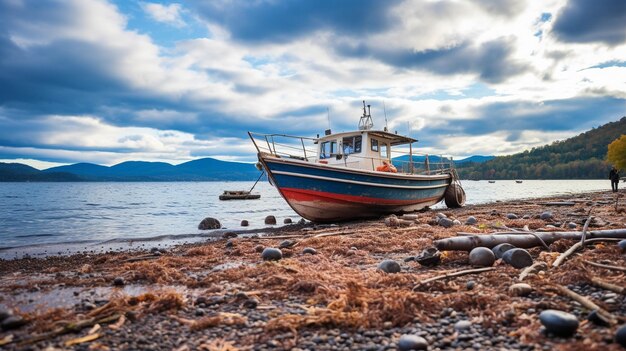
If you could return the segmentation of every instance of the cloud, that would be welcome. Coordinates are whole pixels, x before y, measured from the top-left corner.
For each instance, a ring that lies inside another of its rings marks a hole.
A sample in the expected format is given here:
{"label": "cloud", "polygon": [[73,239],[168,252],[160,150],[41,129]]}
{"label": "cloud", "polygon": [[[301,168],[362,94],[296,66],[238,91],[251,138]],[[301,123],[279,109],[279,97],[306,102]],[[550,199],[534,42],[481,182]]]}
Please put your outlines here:
{"label": "cloud", "polygon": [[164,5],[156,3],[141,2],[140,4],[142,8],[150,17],[156,21],[174,26],[180,28],[185,26],[186,24],[182,17],[182,13],[183,9],[180,4],[176,4]]}
{"label": "cloud", "polygon": [[346,0],[338,2],[331,0],[301,1],[279,1],[263,0],[257,1],[233,0],[231,1],[215,1],[209,2],[197,1],[195,5],[200,15],[209,22],[227,28],[231,36],[236,40],[261,43],[272,42],[285,42],[307,36],[316,31],[327,30],[340,35],[360,36],[378,32],[389,28],[395,23],[395,19],[390,16],[388,10],[400,2],[396,0],[385,1],[371,0]]}
{"label": "cloud", "polygon": [[468,41],[451,47],[415,52],[409,49],[391,49],[370,47],[366,44],[352,45],[345,43],[334,48],[341,55],[352,57],[372,57],[398,68],[419,69],[435,72],[442,75],[461,74],[476,74],[483,80],[490,83],[500,83],[511,77],[523,73],[529,69],[525,64],[517,62],[511,57],[514,47],[513,43],[502,38],[476,46],[472,45]]}
{"label": "cloud", "polygon": [[598,42],[613,46],[625,43],[626,39],[626,2],[622,0],[604,0],[600,1],[590,0],[569,0],[559,13],[558,13],[552,30],[561,41],[575,43],[585,43]]}

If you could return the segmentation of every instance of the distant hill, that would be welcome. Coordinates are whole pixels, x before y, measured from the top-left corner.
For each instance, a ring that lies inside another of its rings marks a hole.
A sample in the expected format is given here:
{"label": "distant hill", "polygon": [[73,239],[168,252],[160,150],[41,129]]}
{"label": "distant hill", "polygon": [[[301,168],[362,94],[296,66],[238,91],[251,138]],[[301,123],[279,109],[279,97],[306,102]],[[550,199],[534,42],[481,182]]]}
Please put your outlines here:
{"label": "distant hill", "polygon": [[36,181],[77,181],[82,180],[77,175],[64,172],[56,172],[44,173],[32,167],[17,163],[0,163],[0,181],[11,182]]}
{"label": "distant hill", "polygon": [[605,160],[609,144],[626,132],[626,116],[617,121],[609,123],[576,136],[562,141],[556,141],[552,144],[507,156],[500,156],[483,163],[464,163],[458,164],[459,175],[464,179],[602,179],[607,178],[610,166]]}
{"label": "distant hill", "polygon": [[159,162],[127,161],[110,167],[87,163],[81,163],[51,168],[41,171],[19,163],[0,163],[0,181],[225,181],[256,180],[260,173],[253,164],[222,161],[210,158],[205,158],[191,161],[175,166],[167,163]]}

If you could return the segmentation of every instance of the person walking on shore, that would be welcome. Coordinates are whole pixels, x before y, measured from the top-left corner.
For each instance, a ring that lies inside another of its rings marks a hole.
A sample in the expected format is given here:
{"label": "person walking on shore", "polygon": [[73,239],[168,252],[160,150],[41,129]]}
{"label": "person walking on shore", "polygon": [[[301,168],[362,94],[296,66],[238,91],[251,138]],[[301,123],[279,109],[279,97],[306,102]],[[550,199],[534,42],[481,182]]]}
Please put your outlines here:
{"label": "person walking on shore", "polygon": [[613,166],[609,174],[609,178],[611,181],[612,191],[614,192],[618,192],[618,185],[620,178],[619,171]]}

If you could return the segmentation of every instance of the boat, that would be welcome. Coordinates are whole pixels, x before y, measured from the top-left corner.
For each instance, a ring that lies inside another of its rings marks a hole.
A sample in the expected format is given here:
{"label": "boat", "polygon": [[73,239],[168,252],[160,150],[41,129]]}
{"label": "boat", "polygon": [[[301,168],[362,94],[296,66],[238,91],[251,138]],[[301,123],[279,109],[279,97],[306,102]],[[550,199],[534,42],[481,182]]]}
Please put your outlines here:
{"label": "boat", "polygon": [[489,180],[488,183],[495,183],[495,180]]}
{"label": "boat", "polygon": [[523,181],[521,180],[515,180],[515,182],[519,184],[519,183],[523,183]]}
{"label": "boat", "polygon": [[249,191],[243,190],[225,190],[219,197],[220,200],[241,200],[258,199],[262,196],[259,194],[253,194]]}
{"label": "boat", "polygon": [[[385,127],[382,131],[373,129],[370,105],[364,104],[358,130],[348,132],[334,133],[328,128],[322,137],[309,138],[282,134],[264,134],[247,132],[257,151],[258,166],[266,171],[270,182],[294,211],[304,218],[314,222],[325,223],[377,217],[390,214],[401,214],[420,210],[438,203],[443,200],[449,208],[463,207],[465,200],[465,194],[451,158],[437,157],[438,163],[430,163],[427,155],[423,156],[413,153],[412,145],[418,140],[409,137],[391,133]],[[395,155],[406,154],[401,157],[390,157]]]}

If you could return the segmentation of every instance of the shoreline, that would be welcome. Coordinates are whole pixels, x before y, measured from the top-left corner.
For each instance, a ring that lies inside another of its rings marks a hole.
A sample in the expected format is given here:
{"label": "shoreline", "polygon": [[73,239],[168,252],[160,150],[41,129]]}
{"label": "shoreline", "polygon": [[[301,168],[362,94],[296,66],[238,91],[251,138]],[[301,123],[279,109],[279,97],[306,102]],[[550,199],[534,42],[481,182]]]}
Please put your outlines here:
{"label": "shoreline", "polygon": [[[593,245],[568,259],[562,265],[528,277],[525,281],[533,287],[529,296],[509,296],[508,288],[518,281],[519,270],[499,261],[492,271],[442,280],[421,286],[419,282],[442,274],[470,268],[467,252],[448,251],[443,254],[440,264],[432,267],[421,266],[411,258],[433,244],[433,240],[456,236],[459,231],[483,234],[495,231],[495,227],[555,230],[576,221],[576,230],[580,231],[589,211],[599,219],[590,225],[590,230],[626,228],[626,211],[614,211],[614,194],[604,191],[471,205],[460,209],[435,209],[417,213],[417,222],[402,227],[388,227],[383,219],[341,223],[336,226],[290,228],[286,226],[273,228],[271,235],[254,237],[255,228],[239,234],[236,230],[225,230],[214,240],[146,250],[0,260],[0,312],[8,307],[25,325],[0,332],[0,345],[8,350],[31,349],[42,350],[49,346],[76,349],[224,349],[254,350],[285,349],[395,349],[403,334],[423,337],[431,349],[542,349],[546,345],[555,350],[567,350],[582,345],[589,349],[621,350],[612,339],[616,329],[626,321],[626,297],[590,285],[590,277],[597,276],[623,287],[623,273],[585,265],[583,259],[626,267],[626,258],[613,243]],[[542,332],[538,314],[545,309],[557,309],[574,313],[581,324],[575,336],[567,338],[550,336]],[[560,284],[588,297],[622,321],[608,328],[584,321],[589,311],[554,291],[553,284]],[[537,247],[528,250],[535,261],[550,262],[574,243],[561,239],[550,245],[551,253]],[[463,222],[471,215],[477,219],[477,225],[455,225],[447,229],[434,221],[437,211]],[[262,261],[259,247],[278,247],[282,245],[283,258],[278,261]],[[68,321],[87,321],[90,326],[57,335],[48,334]],[[383,273],[375,268],[386,258],[399,262],[402,272],[395,274]],[[573,206],[545,206],[540,202],[573,201]],[[534,218],[547,211],[553,212],[550,220]],[[301,253],[305,247],[315,248],[317,255]],[[622,197],[617,209],[626,210],[626,199]],[[33,341],[32,335],[47,336],[40,341]],[[518,215],[517,219],[506,218],[509,213]]]}

